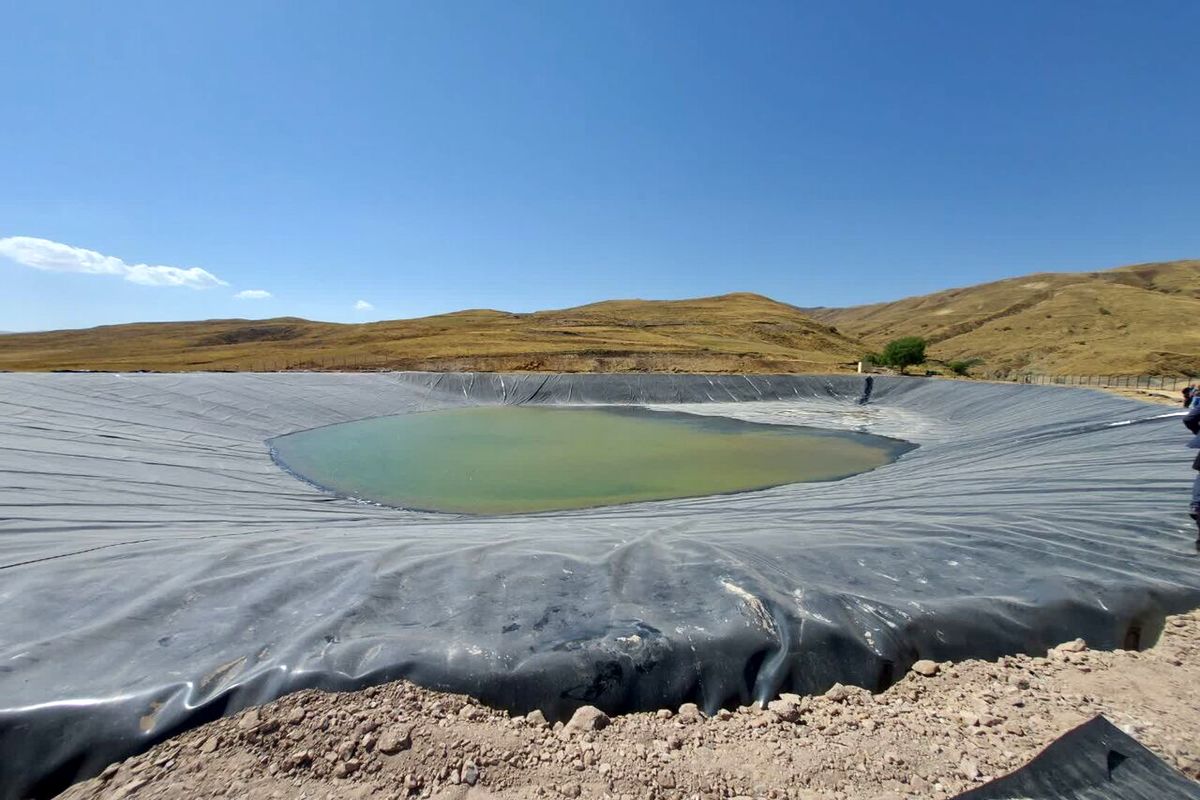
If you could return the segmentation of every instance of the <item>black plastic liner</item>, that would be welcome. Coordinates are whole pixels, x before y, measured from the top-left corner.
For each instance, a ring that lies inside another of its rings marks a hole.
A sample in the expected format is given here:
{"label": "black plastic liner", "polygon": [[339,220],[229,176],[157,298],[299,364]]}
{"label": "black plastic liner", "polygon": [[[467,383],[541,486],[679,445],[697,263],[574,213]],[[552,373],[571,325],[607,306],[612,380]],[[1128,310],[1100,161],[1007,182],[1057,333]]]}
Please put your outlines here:
{"label": "black plastic liner", "polygon": [[[47,795],[188,727],[303,687],[349,689],[402,677],[521,712],[539,706],[553,719],[586,702],[613,712],[697,703],[708,709],[770,698],[781,691],[820,692],[836,681],[883,689],[919,658],[956,659],[1034,652],[1080,635],[1099,648],[1147,646],[1157,638],[1165,615],[1200,605],[1200,570],[1187,511],[1192,462],[1178,411],[1085,390],[877,377],[870,392],[857,376],[448,375],[415,374],[0,375],[0,796]],[[291,431],[366,417],[477,403],[637,403],[781,424],[806,424],[893,436],[921,445],[891,465],[838,482],[791,485],[752,493],[565,512],[492,518],[405,512],[334,498],[284,473],[272,463],[264,440]]]}
{"label": "black plastic liner", "polygon": [[1060,737],[1027,765],[1008,775],[957,796],[954,800],[1200,800],[1200,785],[1169,766],[1135,740],[1118,729],[1102,716],[1098,716]]}

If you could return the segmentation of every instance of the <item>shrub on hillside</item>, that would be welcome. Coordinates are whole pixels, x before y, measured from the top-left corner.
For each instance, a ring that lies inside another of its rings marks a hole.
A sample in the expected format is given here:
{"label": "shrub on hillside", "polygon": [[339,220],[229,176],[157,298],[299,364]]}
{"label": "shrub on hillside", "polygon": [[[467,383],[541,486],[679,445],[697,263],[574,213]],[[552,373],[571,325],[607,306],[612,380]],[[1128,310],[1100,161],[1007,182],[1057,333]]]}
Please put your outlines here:
{"label": "shrub on hillside", "polygon": [[960,376],[968,376],[971,368],[981,363],[981,359],[975,358],[971,359],[948,361],[946,367],[954,374]]}

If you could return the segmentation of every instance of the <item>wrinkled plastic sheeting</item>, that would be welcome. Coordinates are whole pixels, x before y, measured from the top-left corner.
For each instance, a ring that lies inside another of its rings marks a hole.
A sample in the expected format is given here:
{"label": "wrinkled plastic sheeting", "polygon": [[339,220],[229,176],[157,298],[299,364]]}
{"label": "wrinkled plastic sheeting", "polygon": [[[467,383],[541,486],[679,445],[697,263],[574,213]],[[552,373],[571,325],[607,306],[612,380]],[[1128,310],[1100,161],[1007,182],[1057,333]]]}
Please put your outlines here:
{"label": "wrinkled plastic sheeting", "polygon": [[[0,374],[0,795],[47,794],[186,728],[300,688],[352,689],[401,677],[517,711],[540,707],[553,719],[586,702],[614,712],[696,702],[706,709],[767,699],[781,691],[820,692],[836,681],[881,689],[921,657],[939,660],[1033,652],[1081,635],[1097,648],[1145,646],[1157,637],[1164,615],[1200,605],[1200,580],[1187,510],[1191,460],[1178,411],[1086,390],[877,377],[868,399],[861,376],[242,374]],[[331,497],[275,467],[264,441],[284,433],[355,419],[465,404],[637,404],[769,422],[856,430],[906,439],[920,445],[893,464],[837,482],[798,484],[750,493],[521,516],[479,517],[407,512]]]}
{"label": "wrinkled plastic sheeting", "polygon": [[1114,726],[1102,716],[1098,716],[1060,737],[1029,763],[1015,772],[957,796],[954,800],[1200,800],[1200,785],[1169,766],[1149,750]]}

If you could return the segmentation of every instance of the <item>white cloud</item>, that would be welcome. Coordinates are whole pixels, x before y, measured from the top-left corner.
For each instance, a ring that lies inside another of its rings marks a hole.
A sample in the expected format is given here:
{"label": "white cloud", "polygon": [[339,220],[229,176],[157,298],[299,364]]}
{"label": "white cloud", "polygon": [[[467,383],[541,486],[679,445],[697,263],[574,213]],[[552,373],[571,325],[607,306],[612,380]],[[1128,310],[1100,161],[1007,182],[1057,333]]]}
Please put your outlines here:
{"label": "white cloud", "polygon": [[202,289],[229,285],[211,273],[198,267],[186,268],[140,264],[129,264],[118,258],[104,255],[98,252],[40,238],[15,236],[0,239],[0,255],[22,265],[41,270],[119,276],[130,282],[150,286],[181,286],[196,289]]}
{"label": "white cloud", "polygon": [[240,291],[233,295],[234,299],[241,300],[251,300],[268,299],[273,297],[272,293],[268,291],[259,289],[249,289]]}
{"label": "white cloud", "polygon": [[364,311],[373,310],[374,306],[370,303],[364,300],[359,299],[354,305],[354,309],[360,311]]}

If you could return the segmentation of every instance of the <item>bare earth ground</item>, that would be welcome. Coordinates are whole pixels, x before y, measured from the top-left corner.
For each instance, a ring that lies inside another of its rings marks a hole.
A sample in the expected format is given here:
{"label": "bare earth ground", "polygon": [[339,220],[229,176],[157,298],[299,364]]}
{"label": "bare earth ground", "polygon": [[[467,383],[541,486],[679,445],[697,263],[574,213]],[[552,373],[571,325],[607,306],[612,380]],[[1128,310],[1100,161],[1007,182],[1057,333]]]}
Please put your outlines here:
{"label": "bare earth ground", "polygon": [[1133,389],[1114,387],[1101,387],[1105,391],[1121,396],[1158,404],[1174,406],[1180,411],[1184,411],[1182,404],[1182,395],[1178,392],[1167,390],[1143,389]]}
{"label": "bare earth ground", "polygon": [[538,713],[514,718],[465,697],[431,692],[402,681],[343,695],[308,690],[193,730],[67,790],[65,798],[192,797],[303,798],[714,798],[723,797],[814,798],[945,798],[1023,765],[1054,739],[1097,714],[1103,714],[1188,776],[1200,778],[1200,610],[1169,619],[1158,645],[1147,651],[1090,652],[1080,641],[1059,646],[1045,657],[1011,656],[997,662],[917,663],[935,675],[912,673],[881,695],[839,685],[817,698],[786,695],[765,708],[747,707],[705,718],[693,707],[608,718],[582,710],[570,723],[547,726]]}

